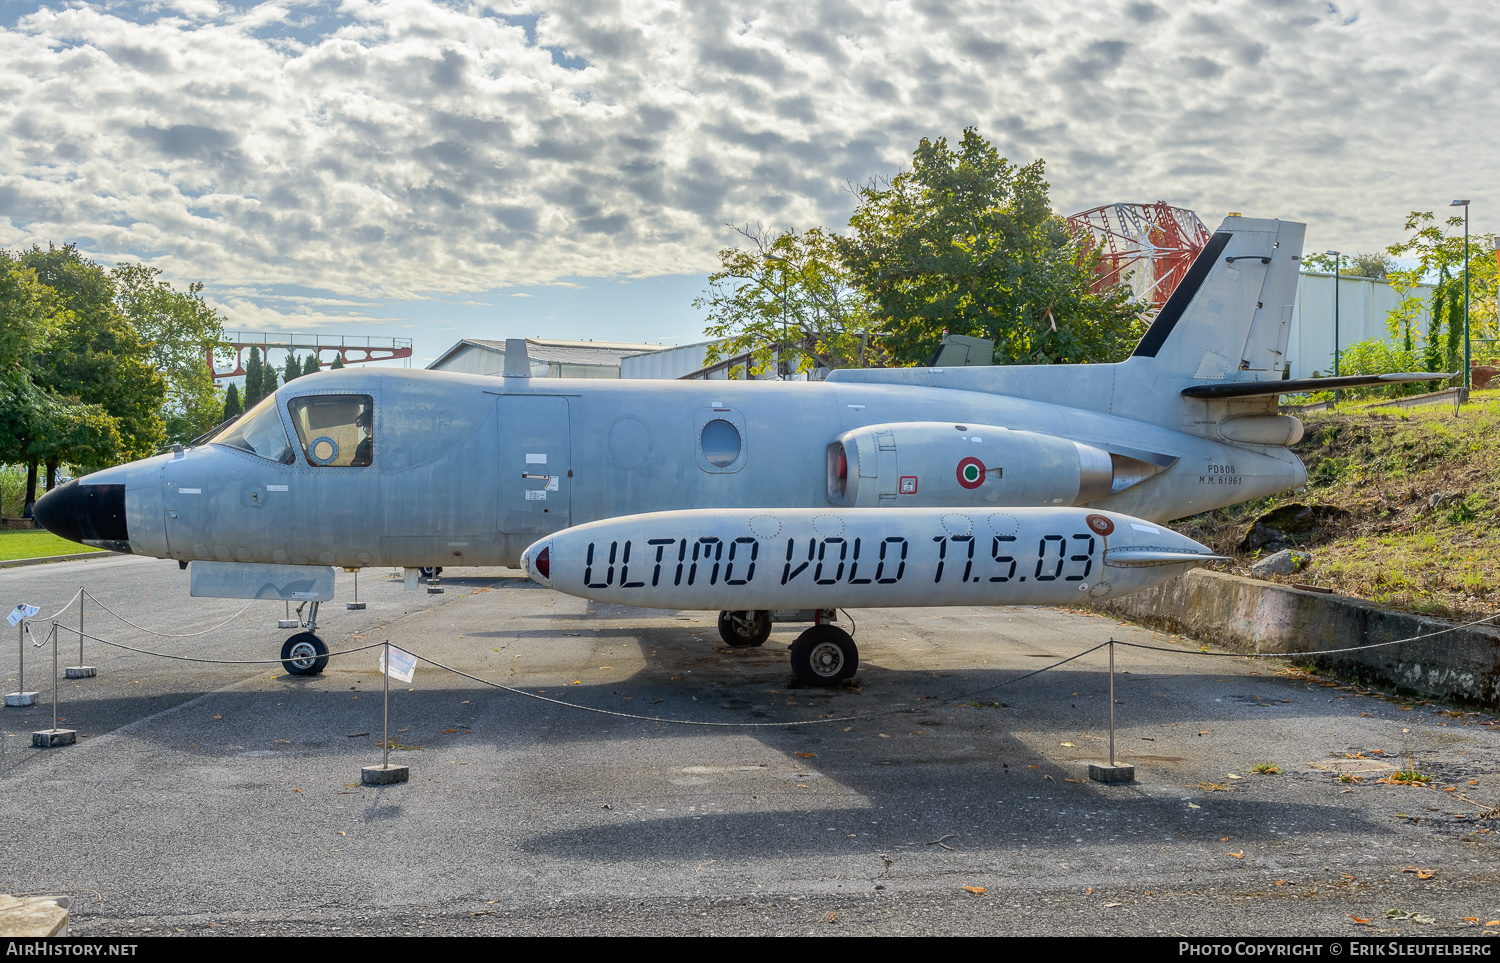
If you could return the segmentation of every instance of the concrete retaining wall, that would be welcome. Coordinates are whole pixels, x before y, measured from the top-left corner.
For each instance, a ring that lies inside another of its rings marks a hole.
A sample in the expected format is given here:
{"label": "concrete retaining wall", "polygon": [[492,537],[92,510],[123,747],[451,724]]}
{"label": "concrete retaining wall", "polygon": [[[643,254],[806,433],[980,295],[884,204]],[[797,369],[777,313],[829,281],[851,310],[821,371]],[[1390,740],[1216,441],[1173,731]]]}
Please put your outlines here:
{"label": "concrete retaining wall", "polygon": [[1307,591],[1261,580],[1213,572],[1195,571],[1150,590],[1094,605],[1097,611],[1234,650],[1259,653],[1307,653],[1318,667],[1371,684],[1500,711],[1500,629],[1476,625],[1430,638],[1353,653],[1317,656],[1320,651],[1396,640],[1451,629],[1451,623],[1387,610],[1362,599]]}

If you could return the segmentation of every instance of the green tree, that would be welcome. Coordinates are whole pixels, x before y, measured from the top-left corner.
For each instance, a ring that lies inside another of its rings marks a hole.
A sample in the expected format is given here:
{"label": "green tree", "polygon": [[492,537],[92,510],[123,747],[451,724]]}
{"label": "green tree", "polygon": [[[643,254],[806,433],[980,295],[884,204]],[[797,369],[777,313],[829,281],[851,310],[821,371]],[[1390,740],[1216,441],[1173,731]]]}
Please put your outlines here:
{"label": "green tree", "polygon": [[211,360],[215,352],[226,349],[222,317],[202,299],[202,283],[192,283],[185,293],[160,280],[160,270],[139,264],[122,265],[111,271],[118,305],[137,330],[156,368],[166,378],[167,392],[161,412],[169,441],[187,442],[219,423],[223,400],[212,376]]}
{"label": "green tree", "polygon": [[7,252],[0,251],[0,461],[27,466],[24,502],[28,509],[36,498],[39,464],[50,465],[55,480],[55,465],[66,456],[100,464],[122,445],[115,420],[100,406],[60,396],[42,383],[45,372],[43,365],[53,341],[73,320],[61,297],[37,278],[35,271]]}
{"label": "green tree", "polygon": [[806,373],[816,368],[865,367],[879,350],[871,345],[871,318],[867,299],[851,283],[840,262],[831,236],[818,227],[801,234],[790,231],[776,234],[749,226],[739,229],[751,246],[719,251],[721,269],[710,276],[708,291],[694,302],[694,307],[707,312],[706,334],[720,340],[709,347],[704,360],[709,364],[744,354],[752,354],[751,372],[763,376],[773,372],[778,351],[785,373]]}
{"label": "green tree", "polygon": [[[1461,371],[1463,355],[1464,292],[1464,221],[1461,215],[1448,218],[1443,226],[1432,212],[1413,211],[1404,224],[1409,237],[1387,249],[1392,256],[1416,260],[1414,267],[1390,271],[1390,282],[1413,300],[1412,290],[1419,283],[1435,283],[1427,341],[1428,370]],[[1469,321],[1475,361],[1497,361],[1496,339],[1500,334],[1496,311],[1497,265],[1492,255],[1496,234],[1470,235]]]}
{"label": "green tree", "polygon": [[49,489],[54,484],[58,466],[65,461],[87,471],[152,454],[163,441],[165,432],[160,410],[166,391],[165,380],[156,370],[133,323],[117,308],[112,280],[100,266],[85,259],[70,245],[43,251],[37,246],[22,255],[21,261],[35,271],[37,279],[54,290],[67,313],[59,315],[60,324],[42,354],[35,379],[38,386],[71,403],[98,406],[113,421],[118,443],[110,443],[108,433],[91,435],[88,420],[69,422],[76,430],[66,431],[61,423],[56,424],[45,459]]}
{"label": "green tree", "polygon": [[320,365],[316,351],[305,357],[301,373],[303,375],[318,373],[320,369]]}
{"label": "green tree", "polygon": [[339,369],[346,367],[341,354],[336,357],[329,367],[330,370]]}
{"label": "green tree", "polygon": [[1050,208],[1042,160],[1018,168],[1008,162],[973,128],[967,128],[956,151],[943,139],[920,141],[910,170],[858,189],[859,204],[850,221],[850,235],[836,243],[852,279],[870,300],[890,353],[901,362],[918,365],[935,353],[944,332],[994,339],[998,363],[1068,363],[1117,361],[1128,355],[1144,332],[1143,308],[1123,286],[1094,293],[1098,255],[1089,239],[1071,234],[1065,220]]}
{"label": "green tree", "polygon": [[302,375],[303,371],[303,365],[294,352],[289,351],[284,367],[282,379],[283,384],[289,383]]}
{"label": "green tree", "polygon": [[[259,347],[252,346],[245,366],[244,406],[247,411],[269,394],[276,389],[274,369],[263,363]],[[269,379],[270,385],[266,384]]]}
{"label": "green tree", "polygon": [[1325,253],[1305,254],[1301,262],[1302,270],[1333,274],[1338,260],[1339,272],[1344,276],[1378,279],[1386,279],[1391,272],[1399,269],[1398,263],[1389,254],[1382,252],[1365,252],[1347,256],[1341,260]]}
{"label": "green tree", "polygon": [[225,421],[243,414],[244,408],[241,402],[238,387],[232,383],[228,387],[225,394],[225,401],[221,421]]}

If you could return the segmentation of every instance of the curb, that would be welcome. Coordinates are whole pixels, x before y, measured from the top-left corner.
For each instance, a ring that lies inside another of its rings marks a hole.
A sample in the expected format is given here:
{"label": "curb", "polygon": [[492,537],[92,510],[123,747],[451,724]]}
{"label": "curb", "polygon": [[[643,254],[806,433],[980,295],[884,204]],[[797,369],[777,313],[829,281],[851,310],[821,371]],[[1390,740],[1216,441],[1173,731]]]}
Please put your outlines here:
{"label": "curb", "polygon": [[93,552],[78,553],[62,555],[0,561],[0,569],[14,567],[36,565],[54,562],[82,560],[105,557],[122,557],[128,554],[106,550],[100,550]]}
{"label": "curb", "polygon": [[[1323,668],[1356,678],[1363,683],[1387,686],[1443,700],[1482,706],[1492,712],[1500,708],[1500,629],[1485,624],[1456,628],[1453,623],[1392,610],[1360,598],[1308,591],[1273,582],[1209,571],[1194,571],[1142,592],[1092,604],[1093,610],[1147,626],[1182,634],[1233,651],[1307,657]],[[1440,632],[1444,634],[1361,651],[1324,654],[1329,650],[1365,646]]]}

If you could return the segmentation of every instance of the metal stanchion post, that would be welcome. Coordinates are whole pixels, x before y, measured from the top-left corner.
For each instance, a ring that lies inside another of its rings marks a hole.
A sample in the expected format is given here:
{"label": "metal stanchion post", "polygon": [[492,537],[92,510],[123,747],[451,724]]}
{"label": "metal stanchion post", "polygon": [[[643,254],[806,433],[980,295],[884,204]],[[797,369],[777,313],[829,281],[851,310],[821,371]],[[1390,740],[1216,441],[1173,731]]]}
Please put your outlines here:
{"label": "metal stanchion post", "polygon": [[17,691],[5,694],[4,701],[6,706],[17,707],[25,707],[34,705],[38,696],[38,692],[25,690],[24,681],[24,664],[25,638],[27,623],[23,618],[18,624],[18,682]]}
{"label": "metal stanchion post", "polygon": [[79,660],[77,665],[65,668],[65,678],[72,679],[91,678],[96,676],[97,672],[96,667],[84,665],[84,592],[81,587],[78,595],[79,607],[78,617],[79,621],[78,633],[79,637]]}
{"label": "metal stanchion post", "polygon": [[1117,765],[1115,754],[1115,692],[1114,688],[1115,674],[1114,646],[1116,641],[1111,638],[1109,642],[1109,685],[1108,689],[1109,707],[1109,759],[1107,767],[1091,763],[1089,767],[1089,775],[1092,780],[1106,783],[1134,781],[1134,765]]}
{"label": "metal stanchion post", "polygon": [[52,689],[52,706],[53,724],[51,729],[36,731],[32,734],[32,747],[45,748],[75,744],[77,735],[76,730],[63,730],[58,727],[58,666],[59,626],[54,618],[48,638],[52,647],[52,666],[53,670]]}
{"label": "metal stanchion post", "polygon": [[362,768],[362,783],[366,785],[386,785],[406,782],[409,777],[409,768],[404,765],[390,765],[389,760],[390,741],[389,734],[389,682],[391,667],[389,639],[386,639],[382,651],[382,671],[384,686],[382,761],[379,766],[366,766]]}
{"label": "metal stanchion post", "polygon": [[355,569],[353,573],[354,587],[354,601],[346,603],[346,609],[353,611],[366,609],[366,603],[358,601],[358,580],[359,570]]}

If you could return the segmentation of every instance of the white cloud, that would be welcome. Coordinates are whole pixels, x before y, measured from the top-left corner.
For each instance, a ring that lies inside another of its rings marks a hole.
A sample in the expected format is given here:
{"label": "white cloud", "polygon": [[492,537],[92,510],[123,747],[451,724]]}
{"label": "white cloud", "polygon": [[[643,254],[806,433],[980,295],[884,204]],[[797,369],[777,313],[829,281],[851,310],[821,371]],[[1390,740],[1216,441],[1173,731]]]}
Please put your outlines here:
{"label": "white cloud", "polygon": [[[208,0],[45,7],[0,32],[0,246],[72,240],[108,259],[141,258],[225,292],[238,324],[315,327],[354,319],[360,299],[405,298],[552,283],[563,277],[638,277],[711,271],[716,249],[734,242],[725,222],[842,226],[852,203],[846,184],[896,172],[922,136],[955,136],[972,123],[1016,162],[1045,156],[1058,207],[1069,211],[1117,200],[1166,200],[1198,209],[1211,224],[1227,210],[1312,221],[1310,242],[1374,248],[1393,241],[1406,211],[1439,207],[1450,196],[1474,196],[1477,225],[1491,208],[1497,96],[1487,74],[1498,27],[1491,7],[1452,8],[1436,2],[1334,8],[1323,2],[1060,3],[899,0],[881,5],[764,3],[438,3],[427,0],[280,1],[242,9]],[[328,303],[272,296],[279,286],[332,293]]]}

